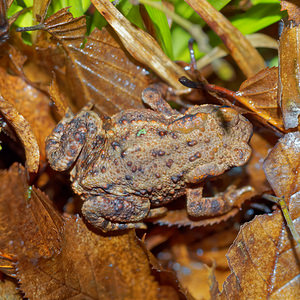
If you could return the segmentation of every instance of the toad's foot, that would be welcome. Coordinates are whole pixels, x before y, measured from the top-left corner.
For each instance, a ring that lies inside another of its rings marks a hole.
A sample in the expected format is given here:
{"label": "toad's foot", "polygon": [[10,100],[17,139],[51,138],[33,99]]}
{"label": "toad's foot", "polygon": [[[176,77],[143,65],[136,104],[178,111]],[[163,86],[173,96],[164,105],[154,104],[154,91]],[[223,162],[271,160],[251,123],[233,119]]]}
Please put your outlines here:
{"label": "toad's foot", "polygon": [[196,189],[187,189],[187,211],[189,215],[195,217],[206,216],[208,217],[223,214],[231,210],[237,203],[241,196],[245,193],[252,192],[253,188],[250,186],[246,186],[237,190],[235,186],[232,185],[227,188],[226,192],[220,193],[213,197],[202,197],[203,187],[200,187]]}

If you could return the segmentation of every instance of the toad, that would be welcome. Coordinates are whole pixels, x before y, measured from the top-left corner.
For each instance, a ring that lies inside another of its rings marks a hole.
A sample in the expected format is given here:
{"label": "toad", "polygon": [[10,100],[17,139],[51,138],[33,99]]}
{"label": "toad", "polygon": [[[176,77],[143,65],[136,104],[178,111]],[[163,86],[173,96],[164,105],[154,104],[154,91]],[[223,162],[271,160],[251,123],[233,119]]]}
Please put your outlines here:
{"label": "toad", "polygon": [[143,92],[142,99],[151,109],[129,109],[116,114],[110,118],[103,120],[89,106],[84,107],[76,116],[69,110],[47,139],[46,144],[47,157],[51,167],[58,171],[71,169],[70,176],[74,192],[80,195],[84,202],[82,212],[87,221],[103,231],[123,230],[130,228],[146,228],[143,219],[161,216],[167,209],[162,206],[186,193],[188,214],[193,217],[212,216],[225,213],[233,207],[238,190],[233,190],[231,186],[224,192],[212,197],[202,197],[202,183],[205,178],[220,175],[231,167],[244,165],[250,157],[251,149],[248,144],[252,131],[252,124],[234,109],[210,104],[190,107],[183,115],[175,110],[163,99],[158,91],[152,88],[148,88]]}

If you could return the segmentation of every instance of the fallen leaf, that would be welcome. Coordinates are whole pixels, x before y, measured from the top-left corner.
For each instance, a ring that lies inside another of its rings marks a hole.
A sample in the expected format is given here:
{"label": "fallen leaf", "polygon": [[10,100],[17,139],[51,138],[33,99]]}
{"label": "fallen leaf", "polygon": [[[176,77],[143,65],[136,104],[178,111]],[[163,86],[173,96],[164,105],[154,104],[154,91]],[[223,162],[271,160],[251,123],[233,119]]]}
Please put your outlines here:
{"label": "fallen leaf", "polygon": [[33,262],[27,259],[22,258],[17,265],[18,271],[18,278],[21,284],[21,289],[25,294],[25,296],[31,299],[63,299],[75,297],[79,299],[158,299],[159,293],[159,285],[152,275],[147,257],[143,250],[139,245],[138,241],[133,231],[115,236],[104,236],[94,233],[88,229],[79,217],[74,218],[68,218],[65,223],[64,232],[60,253],[50,259],[41,258]]}
{"label": "fallen leaf", "polygon": [[295,132],[293,133],[289,133],[280,139],[265,160],[263,166],[267,179],[275,193],[279,197],[284,197],[287,202],[288,202],[291,196],[298,193],[300,190],[300,132]]}
{"label": "fallen leaf", "polygon": [[263,163],[265,158],[274,145],[274,141],[269,137],[272,137],[269,130],[263,133],[254,132],[253,136],[252,136],[249,144],[252,149],[252,154],[246,166],[245,166],[248,177],[248,184],[254,188],[258,195],[260,195],[270,189],[265,173],[263,169]]}
{"label": "fallen leaf", "polygon": [[13,282],[9,280],[3,280],[5,281],[0,281],[0,299],[11,300],[22,300],[23,298],[19,292],[18,290],[18,286]]}
{"label": "fallen leaf", "polygon": [[3,98],[0,93],[0,111],[5,118],[14,129],[22,143],[25,150],[26,160],[26,165],[30,172],[36,172],[38,171],[40,155],[39,150],[38,144],[36,138],[30,125],[26,119],[17,111],[15,107]]}
{"label": "fallen leaf", "polygon": [[[16,111],[23,116],[30,125],[32,132],[36,138],[39,148],[41,164],[43,165],[46,163],[45,144],[45,140],[55,126],[55,122],[51,114],[51,111],[49,105],[49,98],[42,92],[32,86],[20,77],[8,74],[4,69],[0,67],[0,91],[4,99],[12,105],[13,105]],[[34,142],[30,147],[34,148]]]}
{"label": "fallen leaf", "polygon": [[211,217],[191,218],[187,213],[187,209],[178,210],[168,210],[165,216],[153,221],[154,224],[164,225],[171,226],[176,226],[178,227],[187,226],[191,228],[210,225],[217,224],[223,221],[225,221],[234,216],[239,212],[239,209],[243,203],[254,195],[254,190],[251,186],[246,186],[238,190],[239,192],[238,196],[234,199],[235,206],[231,210],[226,213],[222,215]]}
{"label": "fallen leaf", "polygon": [[[218,299],[298,299],[300,295],[300,267],[299,265],[300,247],[295,245],[288,231],[280,211],[276,211],[271,214],[258,216],[250,222],[242,226],[236,239],[227,254],[229,265],[232,273],[226,280],[223,286],[223,290]],[[290,209],[295,226],[299,231],[300,225],[300,194],[298,197],[293,199],[290,204]]]}
{"label": "fallen leaf", "polygon": [[15,257],[16,259],[25,256],[29,259],[35,259],[39,257],[50,257],[56,252],[60,251],[60,234],[63,223],[62,218],[58,212],[53,207],[51,202],[47,196],[39,190],[34,187],[29,187],[26,180],[27,176],[23,167],[15,163],[11,167],[8,171],[4,170],[0,171],[0,234],[1,238],[0,243],[0,252],[2,257],[5,252],[7,257]]}
{"label": "fallen leaf", "polygon": [[295,22],[296,25],[299,25],[300,21],[300,8],[299,1],[297,0],[281,0],[281,5],[282,9],[280,10],[287,10],[289,16],[289,20]]}
{"label": "fallen leaf", "polygon": [[[282,111],[283,120],[285,129],[295,128],[299,126],[300,106],[300,88],[299,90],[300,82],[300,50],[299,52],[300,44],[300,26],[291,24],[289,26],[285,26],[281,34],[279,42],[279,70],[278,93],[278,101]],[[300,14],[300,8],[298,10]]]}
{"label": "fallen leaf", "polygon": [[236,92],[236,97],[238,101],[244,105],[249,109],[254,112],[261,118],[266,122],[271,124],[281,131],[285,131],[283,124],[282,117],[279,106],[277,101],[278,85],[278,68],[274,67],[272,68],[267,68],[261,71],[245,81],[241,84],[239,91]]}
{"label": "fallen leaf", "polygon": [[100,111],[105,114],[111,115],[127,108],[142,108],[141,93],[149,85],[150,80],[146,70],[131,59],[128,56],[110,33],[104,27],[101,31],[96,28],[87,39],[84,48],[82,44],[85,37],[86,26],[84,18],[73,18],[67,7],[59,11],[47,19],[44,24],[44,30],[51,34],[54,39],[58,41],[66,52],[66,61],[67,65],[65,78],[69,92],[71,93],[73,101],[80,107],[84,106],[87,102],[91,101],[95,103]]}
{"label": "fallen leaf", "polygon": [[178,78],[184,76],[188,77],[184,70],[168,58],[161,49],[156,41],[147,33],[131,24],[117,9],[109,0],[92,0],[92,2],[96,8],[104,17],[116,32],[128,52],[138,61],[147,66],[159,76],[172,86],[174,88],[178,90],[183,90],[182,85],[178,82]]}
{"label": "fallen leaf", "polygon": [[227,48],[228,48],[231,55],[238,65],[244,74],[248,77],[252,76],[264,68],[265,66],[264,60],[258,52],[251,44],[244,35],[227,20],[221,13],[214,9],[212,5],[208,1],[204,0],[185,0],[185,2],[191,6],[216,33],[222,40]]}

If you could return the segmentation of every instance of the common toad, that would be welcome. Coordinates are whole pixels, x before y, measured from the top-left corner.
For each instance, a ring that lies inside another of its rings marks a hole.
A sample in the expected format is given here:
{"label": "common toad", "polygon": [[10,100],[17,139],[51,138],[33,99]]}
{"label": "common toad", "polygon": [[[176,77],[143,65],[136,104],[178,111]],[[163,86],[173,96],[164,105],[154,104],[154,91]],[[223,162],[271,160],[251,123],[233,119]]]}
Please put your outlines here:
{"label": "common toad", "polygon": [[250,157],[251,149],[247,143],[252,133],[252,125],[248,120],[232,108],[213,105],[192,106],[183,114],[173,109],[161,97],[159,92],[149,87],[143,93],[142,99],[152,109],[129,109],[121,112],[104,121],[89,107],[85,107],[75,117],[69,109],[47,140],[46,145],[47,157],[52,168],[61,171],[71,168],[71,179],[73,190],[83,198],[82,212],[87,221],[103,231],[108,231],[132,228],[145,228],[144,219],[161,215],[167,210],[162,206],[186,193],[188,214],[195,217],[222,214],[230,210],[234,204],[235,196],[239,193],[231,188],[211,198],[202,197],[202,186],[198,184],[206,177],[219,175],[231,167],[244,165]]}

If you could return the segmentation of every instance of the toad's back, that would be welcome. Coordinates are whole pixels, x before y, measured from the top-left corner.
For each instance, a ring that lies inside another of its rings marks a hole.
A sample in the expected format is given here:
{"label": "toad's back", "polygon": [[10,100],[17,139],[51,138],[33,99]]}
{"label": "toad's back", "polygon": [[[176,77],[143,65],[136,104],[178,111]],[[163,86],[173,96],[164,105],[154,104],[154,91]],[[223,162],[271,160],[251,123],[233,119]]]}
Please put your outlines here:
{"label": "toad's back", "polygon": [[[158,205],[169,201],[181,194],[185,185],[189,182],[186,175],[200,167],[210,166],[215,165],[223,171],[233,165],[243,164],[249,157],[239,148],[248,147],[246,143],[249,138],[250,132],[248,120],[236,113],[227,120],[214,105],[194,107],[184,115],[168,117],[160,113],[149,110],[130,110],[116,115],[112,118],[110,127],[106,132],[105,142],[97,159],[91,164],[76,174],[76,181],[80,181],[80,186],[96,193],[103,191],[117,195],[134,194],[149,197],[152,203]],[[233,109],[225,108],[232,114]]]}

